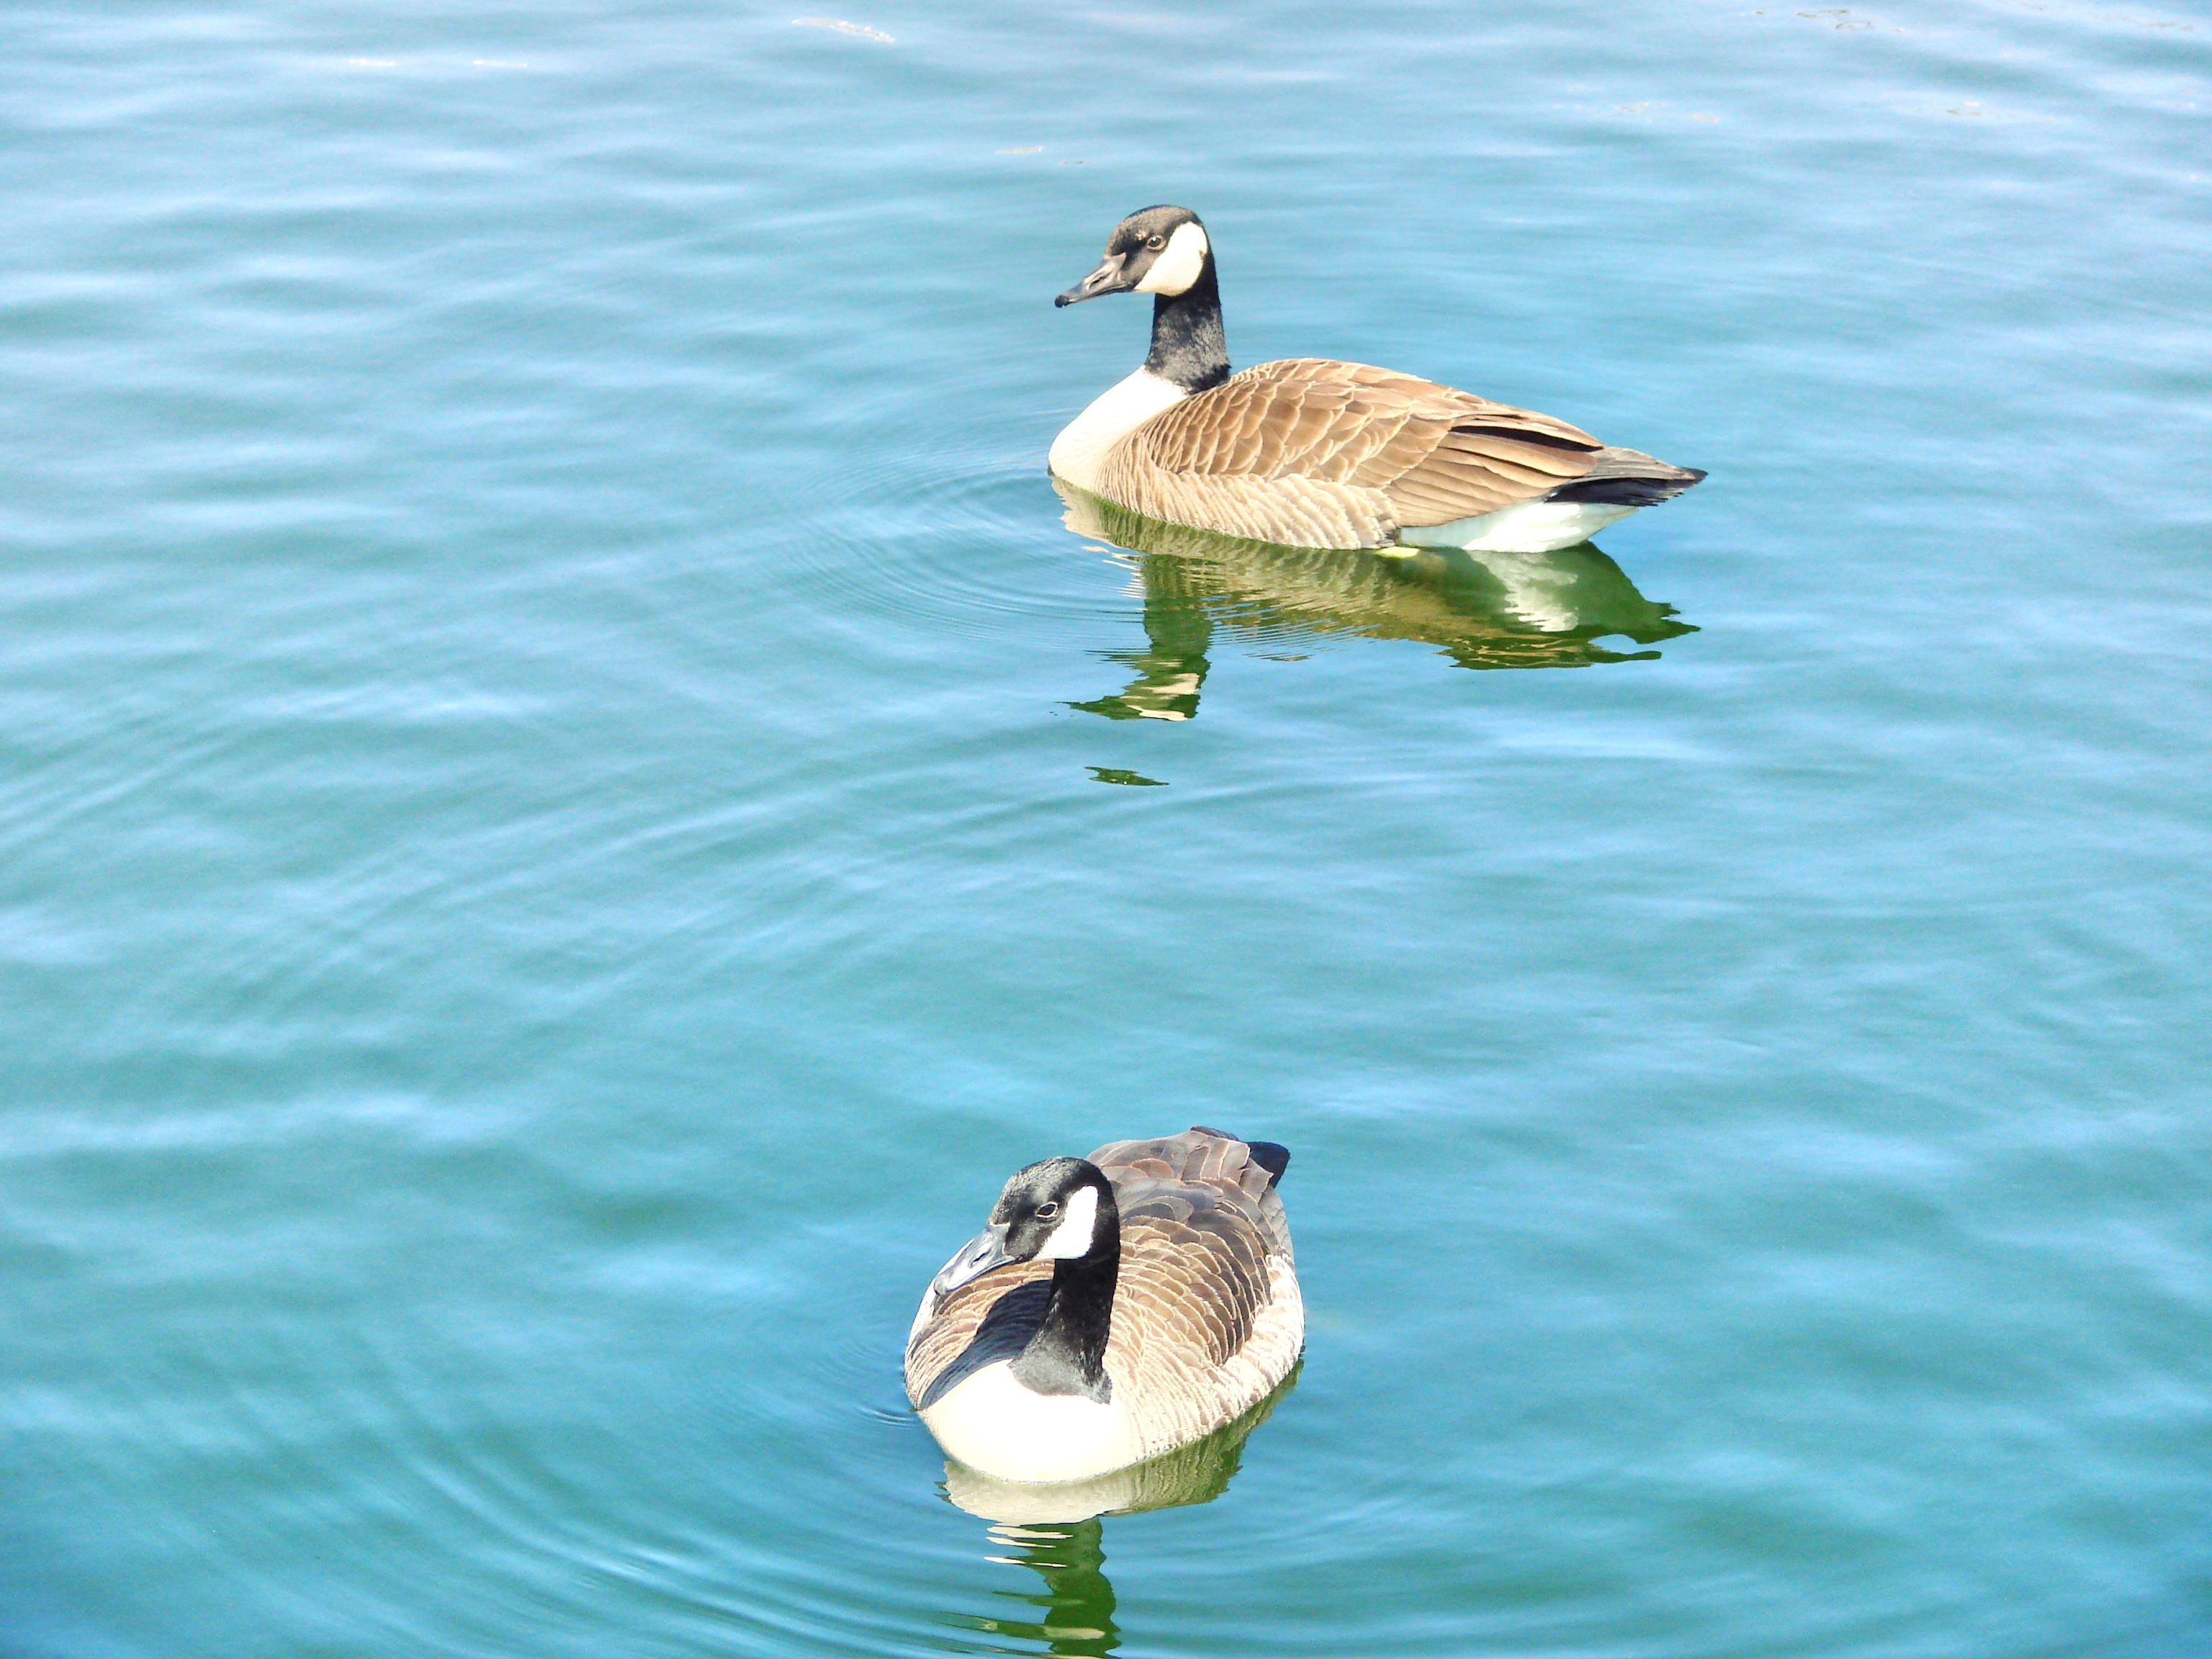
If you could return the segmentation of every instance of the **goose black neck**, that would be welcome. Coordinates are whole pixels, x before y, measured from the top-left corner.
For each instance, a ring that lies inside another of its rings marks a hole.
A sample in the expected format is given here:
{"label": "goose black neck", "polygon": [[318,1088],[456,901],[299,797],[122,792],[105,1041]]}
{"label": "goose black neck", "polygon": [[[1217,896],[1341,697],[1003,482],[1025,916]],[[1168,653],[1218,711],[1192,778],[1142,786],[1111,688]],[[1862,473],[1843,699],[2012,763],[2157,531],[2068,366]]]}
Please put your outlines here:
{"label": "goose black neck", "polygon": [[1102,1192],[1093,1249],[1083,1258],[1060,1261],[1055,1264],[1049,1302],[1036,1332],[1010,1368],[1017,1379],[1033,1392],[1048,1395],[1079,1395],[1103,1403],[1112,1396],[1104,1362],[1119,1268],[1120,1244],[1118,1214],[1110,1192]]}
{"label": "goose black neck", "polygon": [[1156,295],[1150,351],[1145,365],[1147,371],[1194,393],[1219,384],[1231,375],[1214,263],[1209,251],[1198,281],[1181,295]]}

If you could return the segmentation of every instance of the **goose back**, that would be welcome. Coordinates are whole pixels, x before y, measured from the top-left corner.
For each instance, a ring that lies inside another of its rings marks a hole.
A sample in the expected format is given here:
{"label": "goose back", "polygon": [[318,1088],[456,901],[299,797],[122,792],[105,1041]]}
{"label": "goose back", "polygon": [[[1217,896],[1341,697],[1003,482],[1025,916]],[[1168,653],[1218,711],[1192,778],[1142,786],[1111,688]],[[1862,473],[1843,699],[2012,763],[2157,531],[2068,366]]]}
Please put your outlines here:
{"label": "goose back", "polygon": [[1361,363],[1291,358],[1255,365],[1143,421],[1097,457],[1094,492],[1147,516],[1281,544],[1344,549],[1387,545],[1402,528],[1446,525],[1545,500],[1575,500],[1571,486],[1592,477],[1647,479],[1658,500],[1704,476],[1634,452],[1610,447],[1570,423],[1417,377]]}

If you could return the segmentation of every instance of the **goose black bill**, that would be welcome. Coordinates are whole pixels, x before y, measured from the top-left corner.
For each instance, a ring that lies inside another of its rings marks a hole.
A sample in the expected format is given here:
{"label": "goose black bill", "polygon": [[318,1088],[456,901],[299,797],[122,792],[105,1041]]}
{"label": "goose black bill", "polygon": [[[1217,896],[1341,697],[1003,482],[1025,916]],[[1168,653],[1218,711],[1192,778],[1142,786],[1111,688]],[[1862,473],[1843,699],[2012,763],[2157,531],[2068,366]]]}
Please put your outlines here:
{"label": "goose black bill", "polygon": [[1074,287],[1060,294],[1054,301],[1055,307],[1061,307],[1100,295],[1132,290],[1135,285],[1126,271],[1128,256],[1125,253],[1109,254],[1101,264]]}

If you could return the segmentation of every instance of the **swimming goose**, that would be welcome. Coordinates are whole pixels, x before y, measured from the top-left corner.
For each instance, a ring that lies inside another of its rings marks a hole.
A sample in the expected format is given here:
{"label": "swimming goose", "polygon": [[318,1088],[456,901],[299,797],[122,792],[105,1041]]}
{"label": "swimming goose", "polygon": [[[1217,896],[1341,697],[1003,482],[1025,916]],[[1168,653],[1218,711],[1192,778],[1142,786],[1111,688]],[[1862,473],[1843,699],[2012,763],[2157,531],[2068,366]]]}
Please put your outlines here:
{"label": "swimming goose", "polygon": [[1438,547],[1534,553],[1571,546],[1638,509],[1678,495],[1706,475],[1607,445],[1565,422],[1394,371],[1346,362],[1290,358],[1230,373],[1211,241],[1196,214],[1165,204],[1131,214],[1113,230],[1101,265],[1054,302],[1062,307],[1108,294],[1134,291],[1155,296],[1151,349],[1143,367],[1095,399],[1053,442],[1048,464],[1059,478],[1147,517],[1279,544],[1322,548]]}
{"label": "swimming goose", "polygon": [[1289,1159],[1285,1149],[1196,1127],[1170,1138],[1112,1143],[1084,1158],[1052,1158],[1019,1170],[1006,1183],[984,1229],[932,1279],[909,1334],[904,1365],[907,1390],[920,1415],[951,1459],[1000,1480],[1026,1483],[1083,1481],[1198,1440],[1262,1401],[1291,1369],[1302,1348],[1304,1321],[1286,1218],[1275,1187]]}

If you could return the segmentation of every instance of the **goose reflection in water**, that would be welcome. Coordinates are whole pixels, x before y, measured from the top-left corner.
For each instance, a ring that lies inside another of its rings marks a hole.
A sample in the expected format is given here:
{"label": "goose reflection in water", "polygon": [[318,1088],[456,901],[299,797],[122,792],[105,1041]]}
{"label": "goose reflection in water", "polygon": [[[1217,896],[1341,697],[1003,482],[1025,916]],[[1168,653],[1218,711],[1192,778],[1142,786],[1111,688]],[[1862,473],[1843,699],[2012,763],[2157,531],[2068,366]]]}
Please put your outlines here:
{"label": "goose reflection in water", "polygon": [[944,1491],[951,1503],[987,1521],[991,1561],[1030,1568],[1043,1580],[1043,1592],[1005,1590],[996,1594],[1030,1610],[1017,1617],[1000,1613],[957,1616],[955,1623],[992,1641],[972,1650],[1103,1658],[1120,1644],[1115,1591],[1104,1569],[1103,1517],[1206,1503],[1221,1495],[1238,1469],[1246,1441],[1297,1382],[1295,1369],[1267,1398],[1216,1433],[1155,1460],[1084,1481],[1053,1486],[1004,1483],[947,1462]]}
{"label": "goose reflection in water", "polygon": [[1645,647],[1696,630],[1667,605],[1645,599],[1615,562],[1590,543],[1547,553],[1512,554],[1422,550],[1409,556],[1279,547],[1148,520],[1055,480],[1070,531],[1139,553],[1147,649],[1101,654],[1136,672],[1128,686],[1117,694],[1069,706],[1113,719],[1188,720],[1195,715],[1217,627],[1276,645],[1299,633],[1422,641],[1436,645],[1457,665],[1474,669],[1566,667],[1656,658],[1656,650],[1617,651],[1596,641],[1616,635]]}

